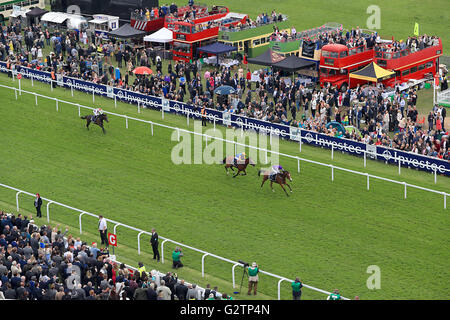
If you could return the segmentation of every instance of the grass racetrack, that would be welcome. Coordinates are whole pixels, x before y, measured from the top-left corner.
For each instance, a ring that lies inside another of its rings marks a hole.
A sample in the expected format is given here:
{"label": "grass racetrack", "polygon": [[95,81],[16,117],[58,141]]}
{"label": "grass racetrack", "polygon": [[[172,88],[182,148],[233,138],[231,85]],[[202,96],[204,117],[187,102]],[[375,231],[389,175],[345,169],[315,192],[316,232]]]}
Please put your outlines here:
{"label": "grass racetrack", "polygon": [[[446,299],[448,294],[449,228],[449,211],[443,209],[443,199],[440,195],[409,188],[407,199],[403,199],[403,186],[373,179],[370,183],[370,191],[366,191],[366,178],[337,170],[332,183],[329,168],[302,162],[299,175],[296,160],[280,159],[282,165],[292,172],[294,193],[288,199],[277,185],[273,194],[267,185],[261,190],[256,168],[249,167],[248,176],[232,179],[220,165],[173,165],[170,152],[177,142],[171,140],[171,130],[155,127],[153,137],[149,125],[131,121],[127,130],[124,120],[111,116],[104,136],[96,125],[87,132],[75,106],[60,104],[57,113],[54,101],[39,99],[36,107],[34,96],[23,94],[16,100],[13,91],[0,88],[0,182],[31,192],[38,192],[44,197],[149,231],[154,226],[160,235],[233,260],[256,261],[263,270],[292,279],[299,276],[304,283],[329,291],[338,287],[344,296],[351,298],[357,295],[362,299]],[[304,145],[300,154],[298,144],[282,141],[280,145],[281,152],[402,181],[441,191],[450,191],[449,178],[438,176],[436,185],[432,175],[404,168],[399,177],[397,167],[369,160],[365,169],[362,159],[335,152],[333,161],[329,151]],[[179,276],[202,286],[208,283],[237,298],[231,287],[231,264],[206,257],[205,278],[201,278],[201,255],[186,249],[183,261],[186,266],[178,271]],[[137,233],[117,227],[119,246],[116,251],[119,260],[134,265],[142,259],[149,270],[156,268],[162,272],[170,271],[172,244],[165,245],[166,264],[152,262],[148,236],[141,236],[142,257],[137,255]],[[134,105],[119,103],[115,110],[113,100],[96,98],[103,109],[186,129],[186,118],[167,114],[162,121],[160,112],[145,110],[139,115]],[[91,106],[93,98],[87,94],[57,89],[51,92],[48,85],[22,80],[23,89]],[[78,236],[78,214],[52,204],[50,211],[52,225],[58,223],[69,226],[71,234]],[[277,299],[277,280],[261,274],[258,299]],[[99,240],[96,218],[83,217],[83,238],[89,242]],[[378,265],[381,271],[381,290],[369,290],[366,286],[369,265]],[[15,192],[0,187],[0,208],[15,211]],[[21,196],[21,212],[34,214],[32,197]],[[324,295],[304,288],[303,299],[325,299]],[[282,283],[282,299],[290,299],[290,284]],[[18,86],[5,75],[0,75],[0,84]],[[242,269],[237,268],[236,279],[239,286]],[[188,129],[193,130],[192,120]]]}

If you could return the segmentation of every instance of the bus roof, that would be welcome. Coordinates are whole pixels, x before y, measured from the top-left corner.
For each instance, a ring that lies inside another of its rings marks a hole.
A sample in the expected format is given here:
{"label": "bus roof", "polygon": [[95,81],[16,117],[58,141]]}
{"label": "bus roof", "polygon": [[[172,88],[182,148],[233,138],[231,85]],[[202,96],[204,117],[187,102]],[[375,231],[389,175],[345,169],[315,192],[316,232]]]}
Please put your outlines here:
{"label": "bus roof", "polygon": [[339,52],[348,51],[348,47],[344,45],[340,44],[328,44],[322,47],[323,52],[324,51],[333,52]]}

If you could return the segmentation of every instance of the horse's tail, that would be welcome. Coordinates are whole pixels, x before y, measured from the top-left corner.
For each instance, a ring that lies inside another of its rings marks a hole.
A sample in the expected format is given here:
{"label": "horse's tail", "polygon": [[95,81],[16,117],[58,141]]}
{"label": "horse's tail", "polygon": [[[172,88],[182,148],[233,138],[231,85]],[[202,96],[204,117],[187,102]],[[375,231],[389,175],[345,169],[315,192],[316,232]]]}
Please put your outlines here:
{"label": "horse's tail", "polygon": [[258,178],[260,176],[263,171],[264,170],[259,169],[261,170],[258,170]]}

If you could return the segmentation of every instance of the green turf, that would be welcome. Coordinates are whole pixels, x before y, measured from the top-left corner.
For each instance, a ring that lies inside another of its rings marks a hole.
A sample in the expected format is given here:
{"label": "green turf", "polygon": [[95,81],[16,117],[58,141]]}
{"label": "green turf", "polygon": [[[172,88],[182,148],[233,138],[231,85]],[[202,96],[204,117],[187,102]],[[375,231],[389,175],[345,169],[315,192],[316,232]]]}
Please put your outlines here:
{"label": "green turf", "polygon": [[[33,96],[23,95],[16,101],[13,91],[0,89],[1,174],[0,182],[94,213],[102,213],[108,218],[146,230],[156,227],[160,235],[233,260],[257,261],[262,269],[291,279],[299,276],[305,283],[325,290],[340,289],[343,295],[352,298],[357,295],[364,299],[447,299],[448,232],[449,222],[448,210],[443,210],[443,196],[408,188],[408,199],[403,199],[403,186],[372,179],[367,192],[365,177],[335,170],[335,181],[331,182],[329,168],[302,162],[301,174],[296,173],[297,162],[282,158],[283,166],[293,171],[294,192],[289,199],[277,188],[273,194],[267,185],[260,191],[256,168],[250,168],[248,176],[234,179],[226,175],[222,165],[173,165],[169,151],[178,143],[170,141],[171,130],[155,127],[153,137],[149,125],[130,121],[128,131],[123,119],[112,117],[107,127],[108,133],[104,136],[98,127],[86,131],[75,107],[61,104],[57,113],[54,101],[39,99],[37,107]],[[304,145],[300,154],[296,143],[281,142],[281,152],[395,179],[446,192],[450,190],[449,179],[438,175],[436,185],[431,174],[404,169],[399,177],[396,167],[370,160],[364,169],[362,159],[335,152],[332,162],[329,151]],[[180,276],[204,286],[208,282],[219,287],[222,292],[232,293],[230,264],[206,257],[207,278],[201,278],[201,254],[185,249],[186,268],[179,271]],[[166,244],[166,264],[157,266],[149,257],[148,237],[143,236],[141,247],[146,253],[139,257],[137,253],[137,233],[118,226],[119,247],[117,253],[119,259],[133,264],[142,259],[150,269],[156,266],[162,272],[170,270],[170,252],[175,246]],[[186,128],[186,118],[167,114],[162,121],[160,112],[146,110],[138,115],[135,106],[119,103],[116,110],[111,100],[97,99],[106,110]],[[37,82],[22,81],[22,88],[92,106],[91,95],[76,92],[72,99],[69,91],[58,89],[51,92],[48,86]],[[68,210],[51,205],[52,224],[58,222],[69,225],[73,234],[78,235],[78,215]],[[369,290],[366,286],[368,265],[378,265],[381,269],[381,290]],[[277,281],[263,275],[260,284],[261,299],[276,299]],[[95,218],[83,217],[83,236],[90,241],[98,239]],[[0,189],[0,207],[15,211],[15,192]],[[25,212],[33,210],[32,198],[21,195],[21,206]],[[323,299],[324,295],[305,289],[304,299]],[[17,82],[1,74],[0,84],[17,86]],[[289,283],[282,284],[282,299],[290,299]],[[238,269],[237,280],[239,284],[241,275]]]}

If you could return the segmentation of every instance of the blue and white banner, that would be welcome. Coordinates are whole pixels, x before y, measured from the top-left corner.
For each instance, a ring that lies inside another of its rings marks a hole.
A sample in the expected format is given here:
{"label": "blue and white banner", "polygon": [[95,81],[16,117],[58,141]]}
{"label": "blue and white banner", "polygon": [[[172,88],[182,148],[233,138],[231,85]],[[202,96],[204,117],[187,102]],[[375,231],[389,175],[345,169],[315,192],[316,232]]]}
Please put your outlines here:
{"label": "blue and white banner", "polygon": [[[401,160],[401,165],[425,171],[441,173],[450,176],[450,162],[436,158],[401,151],[379,146],[370,145],[346,139],[338,138],[314,132],[246,117],[207,108],[207,119],[218,124],[251,130],[265,134],[271,134],[295,141],[299,141],[316,146],[343,151],[350,154],[363,156],[365,151],[369,157],[392,164],[397,164]],[[201,109],[194,106],[179,102],[112,87],[67,77],[58,78],[58,84],[81,91],[111,98],[126,102],[161,111],[162,107],[166,111],[197,119],[201,119]],[[22,74],[23,78],[30,78],[47,83],[52,82],[50,73],[19,66],[15,66],[15,70]],[[0,62],[0,72],[6,73],[10,71],[5,62]]]}

